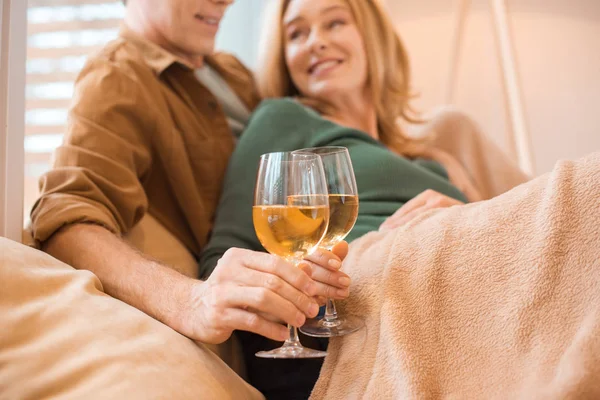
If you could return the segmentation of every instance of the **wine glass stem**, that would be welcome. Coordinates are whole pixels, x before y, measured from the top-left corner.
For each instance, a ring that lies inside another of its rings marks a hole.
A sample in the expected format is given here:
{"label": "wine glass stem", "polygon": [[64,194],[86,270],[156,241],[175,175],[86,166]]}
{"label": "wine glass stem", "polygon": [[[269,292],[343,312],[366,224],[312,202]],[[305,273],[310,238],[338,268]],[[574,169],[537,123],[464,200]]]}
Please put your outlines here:
{"label": "wine glass stem", "polygon": [[298,335],[298,331],[296,327],[288,324],[288,327],[290,335],[288,339],[285,341],[284,346],[301,347],[301,344]]}
{"label": "wine glass stem", "polygon": [[[336,308],[334,301],[330,298],[327,298],[326,302],[326,306],[325,313],[323,319],[324,323],[334,323],[338,321],[338,316]],[[335,246],[336,245],[332,245],[327,247],[326,246],[327,250],[332,251]]]}
{"label": "wine glass stem", "polygon": [[326,306],[324,318],[325,321],[330,322],[336,321],[338,318],[338,316],[335,304],[333,300],[329,298],[328,298],[326,302]]}
{"label": "wine glass stem", "polygon": [[[300,340],[299,341],[298,331],[297,327],[296,327],[289,324],[287,325],[289,332],[289,338],[284,342],[283,347],[302,347]],[[300,264],[301,259],[300,259],[291,258],[287,260],[292,263],[295,267],[298,267],[299,262]]]}

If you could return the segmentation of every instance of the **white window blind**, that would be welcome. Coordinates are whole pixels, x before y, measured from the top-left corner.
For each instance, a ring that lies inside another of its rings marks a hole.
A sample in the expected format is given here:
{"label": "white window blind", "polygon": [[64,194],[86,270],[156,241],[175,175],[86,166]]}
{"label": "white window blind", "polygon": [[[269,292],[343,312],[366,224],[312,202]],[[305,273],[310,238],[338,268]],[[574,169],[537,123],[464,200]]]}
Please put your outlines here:
{"label": "white window blind", "polygon": [[38,195],[38,178],[50,168],[51,155],[54,149],[61,144],[66,122],[68,109],[73,93],[74,81],[89,55],[99,50],[108,42],[116,38],[125,10],[120,0],[29,0],[27,13],[28,25],[28,36],[26,74],[25,157],[25,182],[24,205],[26,217]]}

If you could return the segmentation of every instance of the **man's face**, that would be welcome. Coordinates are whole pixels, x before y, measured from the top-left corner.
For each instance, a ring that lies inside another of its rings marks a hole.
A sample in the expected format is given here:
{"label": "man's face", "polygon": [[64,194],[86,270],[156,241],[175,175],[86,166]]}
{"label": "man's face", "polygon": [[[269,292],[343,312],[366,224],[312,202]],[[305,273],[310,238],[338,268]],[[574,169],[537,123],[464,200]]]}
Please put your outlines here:
{"label": "man's face", "polygon": [[188,57],[196,57],[210,55],[214,49],[216,35],[222,18],[227,8],[232,4],[234,0],[137,0],[144,15],[146,24],[146,31],[153,32],[154,39],[161,45],[174,53]]}

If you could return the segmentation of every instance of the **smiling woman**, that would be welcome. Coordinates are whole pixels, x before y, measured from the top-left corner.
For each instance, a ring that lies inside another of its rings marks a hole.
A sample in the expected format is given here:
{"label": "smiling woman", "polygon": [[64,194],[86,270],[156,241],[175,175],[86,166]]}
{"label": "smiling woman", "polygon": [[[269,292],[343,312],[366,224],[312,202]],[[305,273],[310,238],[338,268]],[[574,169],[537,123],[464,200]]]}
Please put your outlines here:
{"label": "smiling woman", "polygon": [[[357,97],[368,98],[376,115],[376,122],[365,123],[365,110],[357,106],[357,119],[362,120],[363,129],[400,154],[417,155],[421,144],[404,136],[397,123],[399,118],[413,123],[419,120],[409,104],[414,94],[410,85],[411,77],[407,52],[380,0],[324,0],[316,4],[308,0],[272,0],[265,24],[271,29],[263,31],[257,81],[263,97],[301,97],[304,102],[321,111],[336,122],[342,122],[332,114],[337,106],[335,102],[349,102],[347,96],[331,98],[332,92],[345,93],[352,85],[354,94],[349,101],[359,103]],[[366,81],[369,91],[359,93],[355,90]],[[316,46],[319,50],[308,55]],[[334,74],[340,76],[332,80]]]}

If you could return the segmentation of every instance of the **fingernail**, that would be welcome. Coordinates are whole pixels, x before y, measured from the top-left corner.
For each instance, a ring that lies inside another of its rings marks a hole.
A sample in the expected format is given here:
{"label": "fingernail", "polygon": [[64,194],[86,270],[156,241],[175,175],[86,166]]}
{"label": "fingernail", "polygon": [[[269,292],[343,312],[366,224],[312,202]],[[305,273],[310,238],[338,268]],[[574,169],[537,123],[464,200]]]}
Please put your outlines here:
{"label": "fingernail", "polygon": [[328,265],[332,267],[332,268],[339,269],[341,268],[342,264],[340,261],[333,259],[332,259],[328,261]]}
{"label": "fingernail", "polygon": [[302,326],[305,322],[306,318],[304,314],[300,313],[297,313],[296,322],[296,326]]}
{"label": "fingernail", "polygon": [[319,307],[317,303],[311,303],[308,310],[309,314],[309,316],[313,317],[317,315],[319,311]]}
{"label": "fingernail", "polygon": [[347,289],[340,289],[336,291],[337,296],[342,297],[348,297],[349,295],[349,290]]}
{"label": "fingernail", "polygon": [[347,287],[350,286],[351,282],[351,279],[348,277],[342,277],[338,280],[340,284]]}

